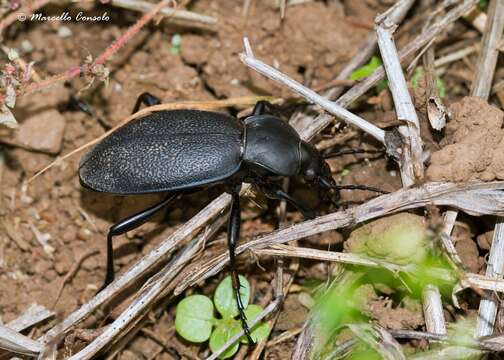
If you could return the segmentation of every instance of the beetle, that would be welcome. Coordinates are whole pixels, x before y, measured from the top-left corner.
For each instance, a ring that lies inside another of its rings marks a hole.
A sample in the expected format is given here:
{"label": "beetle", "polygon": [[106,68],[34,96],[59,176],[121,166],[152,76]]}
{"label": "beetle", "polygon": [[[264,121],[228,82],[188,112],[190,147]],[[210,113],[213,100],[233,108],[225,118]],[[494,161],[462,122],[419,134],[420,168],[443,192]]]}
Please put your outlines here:
{"label": "beetle", "polygon": [[[139,226],[170,203],[180,194],[203,189],[218,184],[224,184],[225,190],[233,196],[227,232],[227,239],[233,288],[235,293],[240,318],[245,334],[252,343],[239,290],[240,286],[236,268],[235,249],[240,232],[240,200],[239,193],[243,182],[255,184],[268,198],[285,200],[308,218],[313,218],[316,212],[301,201],[292,197],[273,181],[279,177],[301,177],[309,184],[325,189],[359,189],[379,191],[373,188],[357,185],[337,186],[333,178],[328,164],[314,146],[302,140],[291,126],[279,118],[266,113],[267,102],[258,102],[250,116],[246,117],[243,121],[223,113],[195,110],[175,110],[155,112],[127,123],[104,139],[82,157],[79,167],[79,176],[82,186],[95,191],[123,195],[167,192],[167,196],[162,201],[119,222],[111,227],[107,236],[107,271],[103,288],[114,280],[113,248],[113,238]],[[159,99],[148,93],[142,93],[136,103],[132,113],[137,112],[142,104],[150,106],[160,103]]]}

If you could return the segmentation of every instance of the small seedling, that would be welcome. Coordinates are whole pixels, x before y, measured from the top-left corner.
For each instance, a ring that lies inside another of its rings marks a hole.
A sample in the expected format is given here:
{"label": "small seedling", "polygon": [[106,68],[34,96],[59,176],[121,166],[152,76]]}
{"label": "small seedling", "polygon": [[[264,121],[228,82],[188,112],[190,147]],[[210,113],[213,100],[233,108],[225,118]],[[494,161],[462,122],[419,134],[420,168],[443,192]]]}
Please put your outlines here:
{"label": "small seedling", "polygon": [[[216,352],[230,339],[242,330],[240,320],[236,318],[239,313],[231,281],[231,276],[227,276],[220,283],[215,291],[213,301],[209,297],[202,295],[194,295],[186,297],[177,304],[175,326],[178,334],[190,342],[201,343],[209,340],[209,345],[212,352]],[[246,278],[240,276],[240,282],[242,286],[240,290],[242,300],[245,307],[245,314],[249,324],[261,313],[262,309],[259,305],[248,304],[250,295],[250,286]],[[261,322],[251,329],[251,337],[256,342],[266,339],[270,330],[268,324]],[[223,353],[219,358],[224,359],[232,356],[239,350],[239,343],[237,342]],[[217,319],[214,315],[214,305],[221,317]],[[241,343],[248,343],[247,337],[241,337]]]}
{"label": "small seedling", "polygon": [[[381,60],[377,56],[373,56],[367,64],[357,69],[350,74],[350,79],[356,81],[363,79],[371,75],[377,69],[382,65]],[[386,80],[383,79],[376,85],[375,89],[378,94],[383,90],[387,88],[388,84]]]}
{"label": "small seedling", "polygon": [[179,53],[182,40],[181,36],[178,34],[174,34],[171,40],[171,45],[170,52],[175,55]]}
{"label": "small seedling", "polygon": [[[411,79],[412,85],[414,89],[418,86],[418,82],[422,76],[423,76],[424,72],[422,67],[417,67]],[[438,76],[436,76],[436,87],[438,88],[439,96],[440,98],[444,98],[446,94],[446,89],[443,80]]]}

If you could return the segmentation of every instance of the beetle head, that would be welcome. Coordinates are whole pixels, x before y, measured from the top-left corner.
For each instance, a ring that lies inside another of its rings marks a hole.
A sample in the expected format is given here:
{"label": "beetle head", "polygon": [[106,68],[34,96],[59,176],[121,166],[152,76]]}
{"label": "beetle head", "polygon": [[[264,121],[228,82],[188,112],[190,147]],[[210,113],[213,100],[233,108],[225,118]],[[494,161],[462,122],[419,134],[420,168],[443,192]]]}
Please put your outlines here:
{"label": "beetle head", "polygon": [[301,174],[304,178],[306,182],[324,188],[329,189],[336,185],[331,173],[329,165],[316,149],[311,145],[303,141],[300,146],[301,160]]}

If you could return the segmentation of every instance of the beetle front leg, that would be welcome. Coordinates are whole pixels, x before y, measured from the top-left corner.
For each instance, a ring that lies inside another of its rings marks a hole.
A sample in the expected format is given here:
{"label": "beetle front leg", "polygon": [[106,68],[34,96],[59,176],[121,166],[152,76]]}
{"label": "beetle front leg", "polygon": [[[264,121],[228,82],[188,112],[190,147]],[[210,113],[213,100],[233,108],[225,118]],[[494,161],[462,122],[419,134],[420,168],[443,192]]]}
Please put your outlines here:
{"label": "beetle front leg", "polygon": [[304,217],[308,219],[312,219],[316,217],[315,211],[301,201],[294,198],[284,191],[281,187],[276,184],[272,183],[263,183],[259,185],[262,191],[268,198],[272,199],[281,200],[285,200],[303,214]]}
{"label": "beetle front leg", "polygon": [[250,330],[246,321],[247,320],[244,311],[245,309],[241,298],[239,276],[236,267],[236,258],[235,253],[236,245],[240,235],[241,215],[239,189],[233,189],[232,194],[232,202],[230,216],[228,226],[228,232],[227,236],[228,242],[228,247],[230,259],[230,267],[233,289],[235,293],[238,310],[243,329],[250,344],[253,344],[254,342],[250,334]]}

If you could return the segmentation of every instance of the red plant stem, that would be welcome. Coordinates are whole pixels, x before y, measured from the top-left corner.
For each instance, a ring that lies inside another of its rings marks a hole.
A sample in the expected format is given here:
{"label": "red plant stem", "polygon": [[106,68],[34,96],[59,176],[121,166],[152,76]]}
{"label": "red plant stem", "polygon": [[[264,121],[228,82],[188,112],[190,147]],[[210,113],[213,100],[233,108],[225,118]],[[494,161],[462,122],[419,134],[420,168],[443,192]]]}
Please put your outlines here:
{"label": "red plant stem", "polygon": [[94,61],[94,65],[103,64],[108,58],[114,54],[132,37],[143,27],[163,8],[170,3],[174,3],[174,7],[176,6],[176,2],[172,0],[163,0],[149,12],[144,14],[139,20],[124,33],[121,37],[116,40]]}
{"label": "red plant stem", "polygon": [[[132,38],[136,34],[164,7],[171,3],[177,4],[172,0],[163,0],[149,12],[144,14],[141,18],[122,35],[117,39],[91,64],[85,64],[80,66],[76,66],[60,74],[55,75],[38,82],[32,82],[17,92],[17,96],[22,96],[44,88],[47,88],[56,83],[66,81],[83,74],[85,75],[90,74],[94,66],[103,64]],[[52,0],[39,0],[31,6],[35,9],[38,5],[41,7],[40,3],[47,3]],[[0,105],[5,99],[5,95],[0,95]],[[0,32],[2,25],[7,19],[7,18],[0,23]]]}

